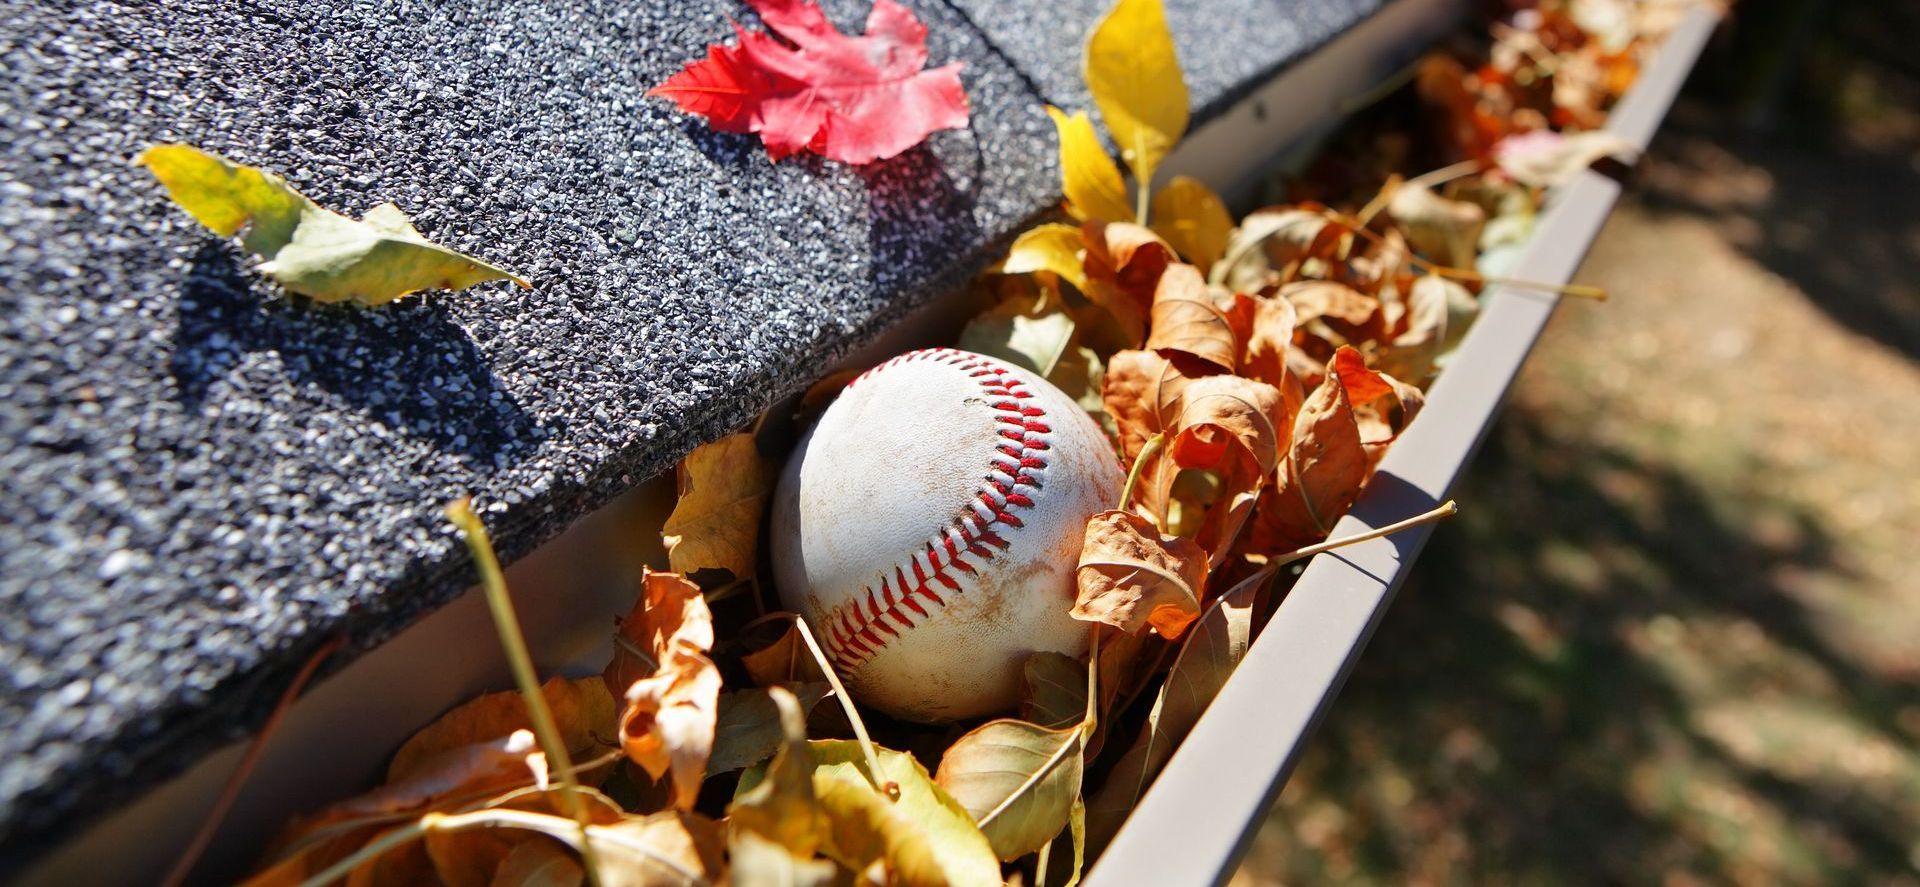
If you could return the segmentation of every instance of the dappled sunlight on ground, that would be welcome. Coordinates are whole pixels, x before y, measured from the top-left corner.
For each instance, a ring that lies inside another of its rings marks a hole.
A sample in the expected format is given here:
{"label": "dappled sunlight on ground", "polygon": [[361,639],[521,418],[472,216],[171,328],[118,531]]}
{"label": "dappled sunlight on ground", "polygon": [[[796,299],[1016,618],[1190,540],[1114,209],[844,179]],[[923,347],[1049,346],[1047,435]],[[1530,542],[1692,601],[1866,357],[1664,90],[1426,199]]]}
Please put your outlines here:
{"label": "dappled sunlight on ground", "polygon": [[1920,166],[1898,145],[1848,158],[1717,130],[1708,114],[1683,115],[1648,160],[1643,180],[1608,225],[1579,279],[1609,288],[1612,302],[1564,305],[1458,496],[1464,512],[1437,533],[1267,822],[1235,883],[1352,881],[1386,883],[1920,883],[1920,581],[1909,566],[1920,531],[1920,289]]}

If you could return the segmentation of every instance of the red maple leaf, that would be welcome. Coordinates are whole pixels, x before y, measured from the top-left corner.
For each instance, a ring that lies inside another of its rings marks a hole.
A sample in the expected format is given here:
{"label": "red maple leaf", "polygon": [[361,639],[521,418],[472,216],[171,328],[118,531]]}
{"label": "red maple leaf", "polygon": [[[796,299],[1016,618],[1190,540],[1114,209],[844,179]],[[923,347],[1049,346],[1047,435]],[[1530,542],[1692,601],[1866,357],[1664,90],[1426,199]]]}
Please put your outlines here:
{"label": "red maple leaf", "polygon": [[736,26],[738,46],[711,45],[708,58],[694,62],[647,94],[671,98],[683,111],[706,117],[717,131],[758,134],[775,162],[804,149],[853,165],[892,157],[916,145],[936,130],[966,127],[969,105],[959,78],[960,62],[927,71],[926,29],[911,12],[893,0],[875,0],[862,37],[850,37],[836,30],[813,0],[747,0],[765,24],[786,41]]}

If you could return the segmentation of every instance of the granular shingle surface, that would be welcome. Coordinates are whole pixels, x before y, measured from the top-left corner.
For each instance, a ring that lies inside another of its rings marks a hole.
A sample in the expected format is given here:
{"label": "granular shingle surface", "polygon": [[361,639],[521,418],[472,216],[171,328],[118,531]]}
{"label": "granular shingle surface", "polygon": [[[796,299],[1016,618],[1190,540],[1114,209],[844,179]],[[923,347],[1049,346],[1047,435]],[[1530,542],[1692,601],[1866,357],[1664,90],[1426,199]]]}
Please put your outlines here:
{"label": "granular shingle surface", "polygon": [[[1096,2],[909,3],[928,25],[933,62],[962,61],[974,122],[891,161],[860,170],[811,159],[771,164],[752,138],[717,133],[643,92],[753,16],[730,3],[476,1],[178,3],[7,3],[0,16],[0,479],[0,847],[14,860],[251,726],[288,671],[322,641],[344,632],[361,646],[378,642],[469,584],[467,561],[439,511],[447,499],[474,494],[505,557],[523,553],[593,507],[743,421],[979,266],[992,246],[1057,201],[1051,128],[1038,103],[1078,103],[1074,58]],[[254,259],[196,225],[130,159],[151,143],[177,140],[277,171],[318,202],[353,215],[392,200],[431,238],[521,273],[533,290],[497,283],[366,310],[293,304],[249,268]],[[1309,40],[1242,58],[1236,45],[1185,51],[1199,107]],[[1186,2],[1172,9],[1237,10],[1236,24],[1360,16],[1367,3]],[[858,31],[868,3],[834,0],[827,7],[842,29]]]}

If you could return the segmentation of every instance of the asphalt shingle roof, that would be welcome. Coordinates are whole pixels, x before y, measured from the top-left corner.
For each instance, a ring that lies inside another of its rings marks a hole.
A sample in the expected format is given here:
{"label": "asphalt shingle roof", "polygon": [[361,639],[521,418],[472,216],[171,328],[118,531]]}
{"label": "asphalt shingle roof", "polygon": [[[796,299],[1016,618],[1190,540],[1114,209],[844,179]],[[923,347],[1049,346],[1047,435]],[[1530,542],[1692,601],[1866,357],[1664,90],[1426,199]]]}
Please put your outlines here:
{"label": "asphalt shingle roof", "polygon": [[[1052,131],[1041,102],[1083,107],[1078,47],[1103,0],[910,0],[929,30],[932,62],[964,61],[973,125],[864,170],[811,159],[772,164],[752,138],[718,133],[643,93],[753,15],[730,3],[470,0],[457,3],[179,0],[171,3],[10,3],[0,22],[0,552],[0,853],[16,859],[251,727],[294,665],[337,633],[371,646],[471,584],[467,557],[439,511],[455,495],[475,494],[504,557],[524,553],[603,501],[740,423],[977,268],[996,245],[1058,201]],[[321,204],[355,215],[390,199],[429,237],[521,273],[533,290],[498,283],[367,310],[292,304],[249,268],[252,258],[196,225],[131,158],[149,144],[175,139],[279,172]],[[1202,114],[1371,12],[1369,0],[1173,0],[1169,11]],[[868,2],[831,0],[834,21],[857,32]]]}

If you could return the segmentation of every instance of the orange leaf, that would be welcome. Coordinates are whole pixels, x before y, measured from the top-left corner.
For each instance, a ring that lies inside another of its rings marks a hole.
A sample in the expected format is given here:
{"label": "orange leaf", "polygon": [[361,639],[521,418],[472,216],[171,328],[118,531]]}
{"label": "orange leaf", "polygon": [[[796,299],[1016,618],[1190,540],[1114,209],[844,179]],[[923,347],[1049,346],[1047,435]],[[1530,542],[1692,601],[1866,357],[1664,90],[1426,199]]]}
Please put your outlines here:
{"label": "orange leaf", "polygon": [[1090,221],[1083,224],[1081,229],[1086,248],[1084,263],[1088,278],[1088,297],[1113,315],[1130,342],[1141,342],[1145,336],[1148,313],[1160,276],[1176,257],[1171,247],[1148,228],[1133,223],[1103,223]]}
{"label": "orange leaf", "polygon": [[1283,397],[1275,386],[1236,376],[1222,375],[1193,380],[1182,393],[1180,412],[1172,428],[1173,437],[1168,456],[1182,468],[1216,469],[1229,456],[1229,448],[1237,444],[1240,451],[1259,469],[1251,475],[1254,480],[1272,471],[1279,458],[1280,429],[1287,428]]}
{"label": "orange leaf", "polygon": [[1339,379],[1352,406],[1362,445],[1368,454],[1369,470],[1383,457],[1386,449],[1397,438],[1423,406],[1424,396],[1418,389],[1384,373],[1368,368],[1360,354],[1350,346],[1337,350],[1328,368],[1329,377]]}
{"label": "orange leaf", "polygon": [[1070,614],[1077,619],[1110,625],[1132,634],[1149,627],[1165,638],[1177,638],[1198,615],[1207,571],[1208,555],[1193,540],[1162,536],[1148,520],[1132,512],[1104,511],[1088,521],[1077,573],[1078,599]]}
{"label": "orange leaf", "polygon": [[1147,440],[1167,427],[1167,423],[1177,414],[1181,393],[1194,378],[1184,367],[1153,351],[1132,350],[1117,352],[1109,361],[1103,385],[1102,398],[1119,431],[1123,454],[1129,462],[1136,458]]}
{"label": "orange leaf", "polygon": [[1198,269],[1191,265],[1171,263],[1160,276],[1151,309],[1151,326],[1146,348],[1165,354],[1170,351],[1184,353],[1208,362],[1230,373],[1236,369],[1238,346],[1233,325],[1215,299],[1224,295],[1231,305],[1231,295],[1209,288]]}
{"label": "orange leaf", "polygon": [[698,586],[677,574],[643,572],[643,596],[621,625],[615,657],[604,677],[613,685],[624,684],[625,707],[620,720],[620,737],[627,756],[657,780],[671,772],[674,802],[682,809],[691,809],[712,751],[721,678],[708,654],[713,642],[712,618]]}

